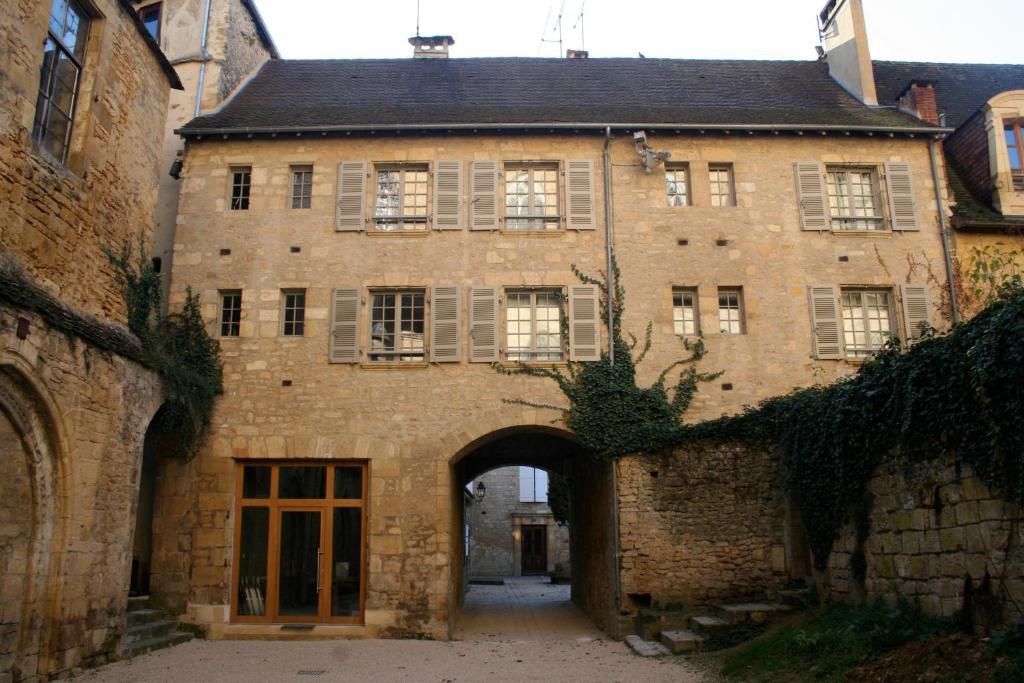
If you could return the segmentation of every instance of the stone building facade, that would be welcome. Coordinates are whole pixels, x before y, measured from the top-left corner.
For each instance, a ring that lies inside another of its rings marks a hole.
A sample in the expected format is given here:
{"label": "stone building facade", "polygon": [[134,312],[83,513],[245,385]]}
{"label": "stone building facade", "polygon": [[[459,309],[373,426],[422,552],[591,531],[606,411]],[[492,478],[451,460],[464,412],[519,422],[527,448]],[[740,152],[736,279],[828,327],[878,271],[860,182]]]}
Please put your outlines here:
{"label": "stone building facade", "polygon": [[90,3],[3,3],[0,13],[0,219],[0,537],[0,681],[30,681],[67,674],[82,663],[102,661],[116,650],[124,625],[130,558],[130,543],[142,445],[150,420],[163,401],[157,374],[143,365],[138,341],[125,330],[125,306],[105,250],[151,238],[156,195],[156,167],[170,88],[180,86],[174,71],[125,2],[98,0]]}

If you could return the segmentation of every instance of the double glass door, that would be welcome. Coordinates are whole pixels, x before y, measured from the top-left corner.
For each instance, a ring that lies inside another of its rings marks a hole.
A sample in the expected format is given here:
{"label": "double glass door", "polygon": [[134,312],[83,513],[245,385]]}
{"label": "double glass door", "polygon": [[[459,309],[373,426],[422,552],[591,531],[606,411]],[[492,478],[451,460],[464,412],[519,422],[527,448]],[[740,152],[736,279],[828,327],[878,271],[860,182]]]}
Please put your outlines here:
{"label": "double glass door", "polygon": [[364,464],[290,464],[240,464],[232,619],[242,622],[317,622],[358,623],[362,621],[365,590],[364,552],[365,530],[366,470]]}

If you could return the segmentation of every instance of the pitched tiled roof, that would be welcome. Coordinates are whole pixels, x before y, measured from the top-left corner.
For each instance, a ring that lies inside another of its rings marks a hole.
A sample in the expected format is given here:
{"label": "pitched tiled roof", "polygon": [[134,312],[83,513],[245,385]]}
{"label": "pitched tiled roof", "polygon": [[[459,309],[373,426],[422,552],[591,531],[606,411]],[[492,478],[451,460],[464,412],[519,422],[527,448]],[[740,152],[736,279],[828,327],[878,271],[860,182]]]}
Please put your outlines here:
{"label": "pitched tiled roof", "polygon": [[867,108],[831,79],[822,62],[631,59],[564,59],[478,58],[468,59],[332,60],[271,60],[221,111],[195,119],[182,128],[184,134],[403,127],[407,128],[566,126],[599,126],[756,127],[788,129],[839,128],[849,130],[922,130],[930,126],[892,109]]}
{"label": "pitched tiled roof", "polygon": [[928,81],[934,83],[939,114],[945,113],[947,125],[956,128],[965,122],[990,99],[1001,92],[1024,89],[1024,65],[973,64],[874,61],[874,68],[877,94],[880,104],[894,104],[897,98],[913,80]]}

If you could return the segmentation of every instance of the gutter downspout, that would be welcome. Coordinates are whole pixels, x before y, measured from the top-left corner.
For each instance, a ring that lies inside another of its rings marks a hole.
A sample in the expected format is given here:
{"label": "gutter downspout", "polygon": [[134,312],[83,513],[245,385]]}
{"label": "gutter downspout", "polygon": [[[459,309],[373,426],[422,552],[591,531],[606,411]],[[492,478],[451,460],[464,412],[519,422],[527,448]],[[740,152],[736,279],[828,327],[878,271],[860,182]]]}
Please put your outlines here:
{"label": "gutter downspout", "polygon": [[946,210],[942,197],[942,186],[940,182],[937,147],[938,143],[936,139],[931,139],[929,143],[930,162],[940,223],[940,227],[950,300],[952,318],[954,325],[961,322],[960,313],[958,309],[956,286],[953,276],[954,270],[952,259],[948,225]]}
{"label": "gutter downspout", "polygon": [[200,53],[201,57],[197,91],[194,109],[194,116],[199,117],[201,108],[201,100],[204,88],[205,78],[206,64],[208,60],[207,46],[209,22],[211,10],[212,0],[206,0],[205,4]]}
{"label": "gutter downspout", "polygon": [[[603,167],[607,279],[608,356],[610,365],[614,366],[613,303],[612,215],[610,143],[611,128],[606,126],[603,151]],[[618,493],[617,460],[612,460],[611,465],[611,515],[612,555],[611,559],[615,592],[614,612],[611,616],[612,620],[608,627],[618,636],[618,615],[622,607],[621,562]]]}

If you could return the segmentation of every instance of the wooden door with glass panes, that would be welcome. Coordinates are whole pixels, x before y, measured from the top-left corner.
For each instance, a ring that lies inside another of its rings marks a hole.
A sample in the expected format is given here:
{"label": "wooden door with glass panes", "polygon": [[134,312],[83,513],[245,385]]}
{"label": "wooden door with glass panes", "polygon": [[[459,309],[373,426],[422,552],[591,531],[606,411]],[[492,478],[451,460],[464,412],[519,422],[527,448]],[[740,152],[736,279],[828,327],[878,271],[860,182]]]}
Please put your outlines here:
{"label": "wooden door with glass panes", "polygon": [[365,567],[367,468],[366,463],[283,462],[245,462],[238,464],[232,611],[233,622],[281,623],[298,622],[362,623],[365,601]]}

